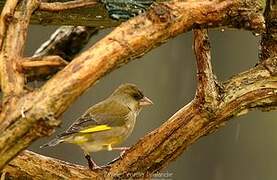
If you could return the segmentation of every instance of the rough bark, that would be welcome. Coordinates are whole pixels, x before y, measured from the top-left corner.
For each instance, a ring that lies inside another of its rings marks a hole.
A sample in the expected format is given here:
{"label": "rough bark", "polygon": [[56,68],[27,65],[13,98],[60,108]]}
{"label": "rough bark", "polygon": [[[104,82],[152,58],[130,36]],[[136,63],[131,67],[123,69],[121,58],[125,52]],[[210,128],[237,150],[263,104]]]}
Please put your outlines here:
{"label": "rough bark", "polygon": [[87,168],[82,166],[70,164],[66,162],[52,158],[43,156],[29,151],[23,151],[17,158],[10,162],[3,172],[6,172],[5,176],[8,178],[37,179],[91,179],[96,178],[97,173],[91,171]]}
{"label": "rough bark", "polygon": [[277,1],[273,0],[268,0],[266,5],[265,14],[264,12],[266,24],[266,32],[262,34],[261,45],[260,60],[264,60],[270,57],[276,56],[277,54],[277,17],[276,19],[277,13]]}

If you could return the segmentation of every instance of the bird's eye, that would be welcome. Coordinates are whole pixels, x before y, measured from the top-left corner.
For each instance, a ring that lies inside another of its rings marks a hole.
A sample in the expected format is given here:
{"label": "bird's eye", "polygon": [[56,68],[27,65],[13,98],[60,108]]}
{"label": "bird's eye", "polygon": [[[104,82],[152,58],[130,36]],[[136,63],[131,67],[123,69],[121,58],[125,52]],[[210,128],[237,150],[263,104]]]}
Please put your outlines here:
{"label": "bird's eye", "polygon": [[143,98],[143,94],[141,93],[137,93],[133,94],[133,97],[137,100],[139,100]]}

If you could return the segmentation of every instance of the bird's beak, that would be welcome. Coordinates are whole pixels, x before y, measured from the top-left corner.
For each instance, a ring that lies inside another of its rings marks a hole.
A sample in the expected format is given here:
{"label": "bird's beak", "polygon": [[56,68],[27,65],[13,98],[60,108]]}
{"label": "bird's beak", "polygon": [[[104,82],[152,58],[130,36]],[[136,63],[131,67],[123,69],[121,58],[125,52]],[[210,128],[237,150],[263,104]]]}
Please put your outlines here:
{"label": "bird's beak", "polygon": [[139,101],[139,105],[142,106],[146,106],[154,104],[153,103],[149,98],[145,97],[144,97],[140,100]]}

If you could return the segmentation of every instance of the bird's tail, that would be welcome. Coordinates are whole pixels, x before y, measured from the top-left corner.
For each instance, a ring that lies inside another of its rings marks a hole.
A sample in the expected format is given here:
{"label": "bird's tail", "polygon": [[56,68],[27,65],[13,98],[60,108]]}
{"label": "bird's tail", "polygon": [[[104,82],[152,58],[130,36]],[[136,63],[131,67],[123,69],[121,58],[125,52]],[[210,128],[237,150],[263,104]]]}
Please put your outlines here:
{"label": "bird's tail", "polygon": [[42,148],[56,146],[58,144],[63,142],[65,140],[57,138],[56,138],[52,140],[45,144],[39,147]]}

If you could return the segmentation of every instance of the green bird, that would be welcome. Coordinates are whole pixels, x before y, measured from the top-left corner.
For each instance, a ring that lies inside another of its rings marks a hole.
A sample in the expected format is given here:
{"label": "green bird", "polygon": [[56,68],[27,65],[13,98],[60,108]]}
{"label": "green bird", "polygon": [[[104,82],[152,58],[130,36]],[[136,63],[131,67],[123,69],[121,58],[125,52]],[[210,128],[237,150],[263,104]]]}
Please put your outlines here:
{"label": "green bird", "polygon": [[111,151],[112,150],[119,150],[123,152],[129,148],[125,147],[118,147],[132,132],[135,126],[136,118],[143,107],[153,104],[151,100],[145,96],[142,92],[136,85],[127,83],[121,85],[106,99],[98,103],[91,107],[79,118],[65,131],[49,142],[41,146],[41,148],[49,146],[56,146],[57,144],[65,142],[75,144],[81,147],[84,152],[86,158],[90,169],[98,168],[95,162],[90,158],[90,153],[105,150]]}

